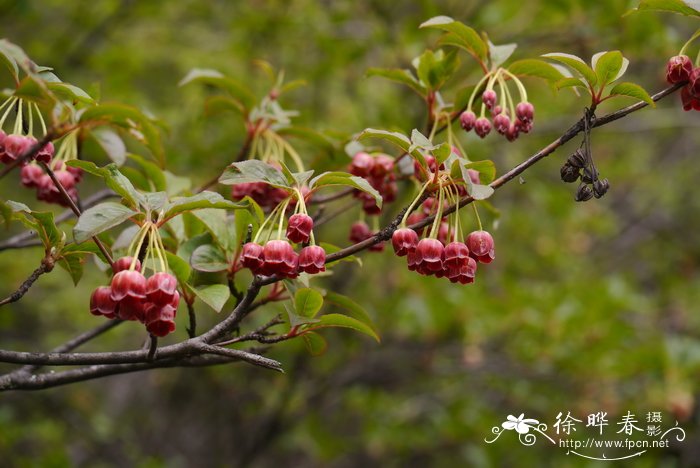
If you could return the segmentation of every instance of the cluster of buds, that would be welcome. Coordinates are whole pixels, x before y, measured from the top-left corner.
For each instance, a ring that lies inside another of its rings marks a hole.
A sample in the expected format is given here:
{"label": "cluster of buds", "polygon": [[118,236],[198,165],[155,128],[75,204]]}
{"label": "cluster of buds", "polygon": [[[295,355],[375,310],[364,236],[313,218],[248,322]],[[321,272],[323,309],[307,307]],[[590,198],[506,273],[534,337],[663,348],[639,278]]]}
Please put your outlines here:
{"label": "cluster of buds", "polygon": [[[534,117],[534,106],[527,99],[527,93],[521,81],[514,75],[502,68],[487,73],[477,85],[469,100],[467,108],[460,116],[460,124],[463,129],[468,132],[472,130],[481,138],[486,137],[493,129],[510,141],[517,139],[520,133],[529,133],[532,128]],[[521,99],[516,105],[511,95],[511,91],[508,87],[507,80],[512,80],[516,85]],[[474,103],[478,94],[482,100],[479,118],[473,110]],[[491,121],[487,116],[487,110],[492,117]],[[481,91],[485,84],[485,90]],[[499,88],[497,93],[495,87]]]}
{"label": "cluster of buds", "polygon": [[[69,206],[69,203],[61,193],[58,187],[50,176],[44,172],[40,166],[34,163],[30,163],[22,167],[20,174],[22,185],[28,188],[36,188],[38,200],[61,205],[62,206]],[[75,202],[78,195],[76,186],[82,179],[83,172],[81,168],[67,166],[60,160],[56,160],[49,164],[56,178],[63,187],[70,198]]]}
{"label": "cluster of buds", "polygon": [[[478,263],[491,263],[495,257],[494,241],[491,235],[482,229],[477,215],[479,229],[470,233],[465,239],[462,233],[458,209],[450,216],[443,216],[443,212],[450,202],[458,203],[460,196],[455,185],[448,185],[439,189],[437,194],[425,200],[422,204],[421,209],[409,216],[408,214],[421,198],[423,190],[418,195],[403,218],[399,228],[392,234],[392,246],[397,256],[406,256],[408,269],[423,275],[433,275],[437,277],[444,277],[455,283],[467,284],[474,282]],[[407,227],[407,223],[413,225],[431,215],[435,217],[433,223],[425,233],[423,228],[417,231]]]}
{"label": "cluster of buds", "polygon": [[[141,262],[135,257],[129,256],[118,259],[113,266],[114,275],[109,286],[100,286],[93,293],[90,300],[90,311],[93,315],[106,317],[111,319],[118,318],[124,320],[139,321],[145,325],[148,332],[156,337],[164,337],[175,330],[175,318],[180,299],[177,289],[177,279],[167,271],[167,265],[162,244],[156,226],[147,222],[138,233],[132,246],[139,252],[144,241],[148,237],[149,247],[147,254],[151,255],[154,267],[153,274],[147,278],[143,273]],[[160,272],[155,270],[159,264]]]}
{"label": "cluster of buds", "polygon": [[673,84],[681,83],[688,81],[687,85],[682,88],[680,93],[683,107],[685,111],[693,110],[700,111],[700,67],[694,68],[692,60],[687,56],[682,54],[672,57],[667,64],[666,71],[666,79],[668,83]]}
{"label": "cluster of buds", "polygon": [[253,200],[264,209],[268,209],[276,206],[288,197],[287,192],[283,189],[272,186],[263,182],[251,182],[232,185],[232,198],[237,201],[241,200],[247,196]]}
{"label": "cluster of buds", "polygon": [[580,178],[580,183],[575,196],[575,201],[587,201],[594,197],[601,198],[609,190],[610,186],[608,178],[600,179],[596,168],[585,155],[584,151],[579,147],[567,160],[560,170],[560,174],[562,181],[569,183],[577,182]]}
{"label": "cluster of buds", "polygon": [[[76,184],[82,179],[82,169],[67,166],[63,163],[68,160],[77,158],[77,130],[70,133],[64,138],[60,148],[56,154],[53,143],[49,142],[40,149],[30,159],[21,161],[20,179],[23,186],[36,189],[38,200],[65,206],[69,205],[68,201],[61,192],[51,177],[42,169],[38,163],[46,164],[54,173],[57,181],[63,186],[67,194],[73,201],[77,201],[77,193]],[[4,103],[0,104],[0,111],[4,110],[0,123],[0,161],[8,165],[13,163],[19,159],[39,142],[33,135],[34,127],[34,118],[36,114],[45,135],[46,128],[41,114],[36,104],[27,102],[15,97],[10,97]],[[15,112],[15,122],[12,134],[6,134],[2,129],[13,108]]]}
{"label": "cluster of buds", "polygon": [[[239,257],[240,265],[250,270],[253,274],[267,276],[275,275],[287,278],[295,278],[301,273],[314,274],[325,271],[325,263],[326,255],[325,251],[321,246],[315,245],[313,230],[313,219],[307,213],[303,195],[301,190],[295,190],[293,195],[275,207],[259,228],[254,239],[244,244]],[[285,239],[282,238],[282,231],[284,227],[287,208],[296,197],[295,212],[286,221]],[[299,253],[295,252],[292,243],[302,246]],[[263,234],[268,238],[262,243]],[[276,238],[271,238],[276,231]]]}
{"label": "cluster of buds", "polygon": [[[396,182],[396,176],[394,172],[395,161],[393,157],[385,154],[372,155],[365,152],[358,152],[353,157],[350,165],[348,171],[355,176],[361,177],[367,180],[371,186],[381,194],[384,203],[392,203],[396,198],[398,190]],[[364,212],[368,215],[377,215],[381,212],[381,208],[377,206],[376,202],[372,196],[357,189],[353,195],[361,201]]]}

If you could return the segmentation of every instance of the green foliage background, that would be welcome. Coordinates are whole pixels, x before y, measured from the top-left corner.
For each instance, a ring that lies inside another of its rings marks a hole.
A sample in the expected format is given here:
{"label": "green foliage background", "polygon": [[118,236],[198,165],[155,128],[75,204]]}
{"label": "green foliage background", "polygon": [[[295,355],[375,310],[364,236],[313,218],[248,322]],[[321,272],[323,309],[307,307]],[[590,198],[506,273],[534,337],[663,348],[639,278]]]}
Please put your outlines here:
{"label": "green foliage background", "polygon": [[[382,344],[345,330],[325,332],[331,346],[323,357],[310,357],[298,342],[283,343],[269,353],[288,369],[283,376],[242,365],[199,370],[165,370],[115,377],[41,392],[0,395],[0,458],[13,466],[359,466],[575,466],[587,464],[542,441],[524,448],[510,432],[491,446],[483,441],[510,414],[524,413],[552,425],[558,412],[570,411],[582,420],[588,412],[608,411],[612,426],[628,409],[642,418],[647,411],[663,411],[667,427],[677,418],[688,433],[686,441],[666,450],[650,450],[634,466],[691,465],[698,445],[696,401],[700,366],[699,263],[697,178],[698,116],[683,112],[676,96],[593,133],[594,158],[613,187],[605,198],[580,205],[573,202],[573,187],[559,182],[559,166],[576,145],[572,142],[496,194],[492,201],[502,214],[494,231],[498,260],[479,271],[477,283],[466,288],[412,274],[390,253],[364,255],[364,267],[344,265],[326,285],[366,305],[382,332]],[[645,12],[621,17],[636,2],[616,0],[601,2],[528,0],[387,2],[367,0],[326,2],[312,0],[237,2],[98,0],[86,2],[0,1],[0,35],[22,46],[38,63],[54,67],[61,78],[87,88],[98,82],[102,98],[143,106],[168,124],[166,145],[170,170],[204,183],[234,157],[245,135],[239,118],[230,115],[203,117],[204,90],[195,86],[178,88],[177,83],[191,67],[216,68],[256,87],[262,80],[252,61],[262,58],[309,84],[283,98],[284,107],[301,110],[300,123],[324,131],[350,133],[369,127],[409,130],[423,125],[424,105],[407,89],[364,74],[368,67],[404,67],[438,36],[417,26],[431,16],[447,14],[489,34],[494,43],[517,42],[520,59],[558,50],[588,58],[597,51],[619,49],[632,61],[627,76],[652,92],[663,87],[663,66],[697,27],[693,19]],[[106,277],[91,265],[77,289],[63,270],[44,276],[20,303],[0,310],[0,347],[7,349],[46,350],[99,322],[87,312],[88,293]],[[579,118],[585,102],[568,91],[555,95],[543,83],[527,82],[538,111],[534,132],[511,145],[493,136],[481,142],[472,134],[462,137],[472,159],[493,159],[502,173],[555,138]],[[8,295],[39,264],[41,249],[0,253],[0,296]],[[132,349],[142,344],[143,334],[127,323],[84,349]],[[343,245],[348,226],[358,215],[353,209],[316,235]],[[0,186],[0,196],[34,203],[16,181],[6,177]],[[464,57],[461,79],[476,77],[476,67]],[[219,318],[200,304],[199,313],[204,325]],[[179,340],[184,336],[185,315],[178,318]],[[626,104],[622,100],[605,104],[601,112]],[[260,313],[263,319],[275,315],[275,307]],[[336,154],[334,164],[345,165],[345,155]]]}

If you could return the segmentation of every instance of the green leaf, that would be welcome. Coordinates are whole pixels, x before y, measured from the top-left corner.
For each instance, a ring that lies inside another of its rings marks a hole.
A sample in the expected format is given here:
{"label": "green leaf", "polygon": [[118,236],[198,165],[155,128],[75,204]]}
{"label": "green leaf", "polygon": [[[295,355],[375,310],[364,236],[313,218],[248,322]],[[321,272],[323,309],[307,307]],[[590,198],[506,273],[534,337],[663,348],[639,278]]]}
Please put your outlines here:
{"label": "green leaf", "polygon": [[326,314],[321,316],[320,315],[318,322],[310,324],[303,325],[304,330],[308,330],[311,331],[320,329],[334,327],[349,328],[372,337],[379,343],[380,339],[378,335],[371,327],[352,317],[340,314]]}
{"label": "green leaf", "polygon": [[54,216],[52,212],[33,211],[25,204],[12,201],[7,201],[2,204],[11,210],[11,217],[19,221],[28,228],[37,232],[37,234],[45,248],[55,247],[62,248],[64,241],[64,234],[56,226],[54,220]]}
{"label": "green leaf", "polygon": [[400,69],[370,68],[366,73],[366,77],[371,77],[376,76],[385,78],[405,85],[409,87],[419,95],[424,98],[428,91],[408,69]]}
{"label": "green leaf", "polygon": [[488,40],[489,53],[490,59],[490,63],[493,70],[498,67],[510,58],[517,48],[517,44],[513,43],[506,44],[500,45],[495,45]]}
{"label": "green leaf", "polygon": [[77,160],[70,160],[65,163],[69,166],[78,167],[82,169],[86,172],[103,178],[107,186],[124,199],[132,208],[136,208],[145,201],[143,195],[136,190],[130,180],[120,172],[116,164],[112,163],[102,168],[97,167],[95,164],[89,161]]}
{"label": "green leaf", "polygon": [[144,194],[144,203],[143,203],[145,211],[160,211],[164,207],[167,202],[167,194],[164,192],[148,192]]}
{"label": "green leaf", "polygon": [[320,292],[310,288],[299,288],[294,295],[294,306],[296,314],[300,316],[300,317],[313,318],[317,315],[323,305],[323,297]]}
{"label": "green leaf", "polygon": [[124,143],[120,136],[114,130],[104,127],[98,128],[90,132],[90,136],[95,140],[98,145],[113,162],[120,166],[126,162],[126,148]]}
{"label": "green leaf", "polygon": [[178,256],[170,252],[166,251],[166,259],[168,263],[168,267],[178,280],[181,284],[185,284],[189,279],[191,275],[191,268],[189,264],[185,260]]}
{"label": "green leaf", "polygon": [[602,52],[594,55],[592,62],[597,78],[599,84],[601,88],[616,79],[625,64],[625,60],[620,51],[610,51],[608,52]]}
{"label": "green leaf", "polygon": [[5,39],[1,39],[0,42],[0,61],[7,67],[16,83],[18,81],[19,69],[15,58],[9,50],[10,46],[17,47]]}
{"label": "green leaf", "polygon": [[136,212],[121,204],[113,202],[104,202],[85,210],[78,219],[78,221],[73,230],[73,235],[76,243],[81,243],[90,238],[96,235],[120,224],[136,214]]}
{"label": "green leaf", "polygon": [[[202,221],[216,242],[226,251],[232,251],[236,245],[235,224],[229,222],[226,211],[219,209],[205,209],[196,210],[192,214]],[[239,213],[248,213],[246,210]]]}
{"label": "green leaf", "polygon": [[404,151],[408,153],[424,167],[426,167],[426,160],[417,148],[409,151],[412,145],[412,143],[410,139],[401,133],[375,129],[371,128],[367,128],[360,133],[357,137],[358,140],[369,138],[378,138],[389,142],[397,146]]}
{"label": "green leaf", "polygon": [[166,180],[164,172],[158,165],[146,159],[139,155],[130,153],[128,156],[139,165],[142,171],[150,182],[149,189],[155,191],[166,191]]}
{"label": "green leaf", "polygon": [[470,196],[476,200],[484,200],[492,196],[494,192],[494,189],[488,185],[474,184],[469,180],[467,180],[468,192]]}
{"label": "green leaf", "polygon": [[458,60],[456,50],[453,50],[446,54],[441,49],[436,52],[427,49],[422,55],[413,60],[413,64],[416,69],[421,84],[432,90],[440,89],[452,75],[458,66]]}
{"label": "green leaf", "polygon": [[626,96],[634,98],[647,103],[653,107],[657,107],[655,103],[647,92],[640,86],[636,84],[628,82],[623,82],[614,86],[610,91],[610,96]]}
{"label": "green leaf", "polygon": [[328,345],[327,341],[320,335],[314,332],[309,331],[302,334],[301,336],[308,351],[311,355],[316,356],[322,355],[326,352]]}
{"label": "green leaf", "polygon": [[483,160],[479,161],[476,161],[463,164],[465,168],[470,169],[476,170],[480,175],[480,181],[485,184],[488,184],[494,180],[496,175],[496,168],[494,162],[491,160]]}
{"label": "green leaf", "polygon": [[441,30],[451,33],[441,39],[441,43],[460,47],[466,50],[483,62],[487,57],[487,46],[475,30],[447,16],[438,16],[430,19],[420,25],[420,28],[432,28]]}
{"label": "green leaf", "polygon": [[214,284],[212,285],[202,286],[191,289],[197,296],[200,299],[215,311],[220,313],[230,296],[230,290],[226,285],[218,284]]}
{"label": "green leaf", "polygon": [[50,82],[46,84],[47,88],[57,97],[63,100],[74,102],[80,102],[89,104],[93,104],[95,101],[89,94],[77,86],[59,81],[60,82]]}
{"label": "green leaf", "polygon": [[512,63],[508,68],[510,72],[518,76],[527,76],[541,78],[551,82],[560,80],[564,78],[560,71],[550,64],[544,61],[536,59],[523,59]]}
{"label": "green leaf", "polygon": [[636,10],[642,11],[649,10],[672,12],[688,16],[700,16],[700,2],[688,0],[684,1],[678,0],[642,0]]}
{"label": "green leaf", "polygon": [[58,261],[59,266],[60,266],[69,273],[75,286],[77,286],[83,274],[84,269],[85,255],[78,253],[72,253],[70,254],[65,254],[60,257]]}
{"label": "green leaf", "polygon": [[229,263],[224,252],[216,246],[211,244],[206,244],[196,248],[192,254],[190,261],[191,266],[196,270],[206,272],[218,272],[227,270],[229,267]]}
{"label": "green leaf", "polygon": [[249,207],[248,202],[234,202],[227,200],[218,193],[209,191],[205,191],[192,196],[177,198],[169,202],[164,208],[165,213],[164,218],[168,219],[178,215],[184,212],[208,208],[231,209],[245,209]]}
{"label": "green leaf", "polygon": [[290,187],[286,178],[279,169],[259,160],[249,160],[235,163],[227,167],[219,179],[220,183],[228,185],[243,183],[260,182],[264,182],[279,188],[289,189]]}
{"label": "green leaf", "polygon": [[329,291],[327,291],[324,297],[325,303],[333,305],[343,309],[351,316],[376,331],[376,327],[369,315],[363,307],[346,296]]}
{"label": "green leaf", "polygon": [[239,101],[244,107],[248,111],[255,106],[256,102],[255,96],[247,87],[235,80],[225,76],[217,70],[209,69],[200,69],[196,68],[191,70],[178,84],[180,87],[190,83],[201,83],[216,87],[230,94],[235,99]]}
{"label": "green leaf", "polygon": [[127,130],[131,136],[144,143],[162,164],[164,161],[164,154],[160,138],[160,134],[152,119],[136,108],[122,104],[108,104],[100,104],[86,109],[80,116],[79,122],[82,124],[89,124],[94,126],[108,124],[114,125],[123,128]]}
{"label": "green leaf", "polygon": [[597,82],[597,76],[591,67],[587,65],[584,60],[572,54],[560,53],[548,53],[541,56],[560,62],[571,68],[580,74],[591,86],[595,86]]}
{"label": "green leaf", "polygon": [[565,78],[560,80],[555,83],[555,87],[558,89],[568,88],[571,87],[581,88],[585,90],[589,93],[591,92],[587,84],[580,78],[569,77],[571,78]]}
{"label": "green leaf", "polygon": [[376,202],[377,206],[381,208],[383,200],[379,192],[371,186],[369,182],[366,179],[343,172],[325,172],[313,178],[309,183],[309,188],[314,189],[331,186],[345,186],[354,188],[362,191],[372,196]]}

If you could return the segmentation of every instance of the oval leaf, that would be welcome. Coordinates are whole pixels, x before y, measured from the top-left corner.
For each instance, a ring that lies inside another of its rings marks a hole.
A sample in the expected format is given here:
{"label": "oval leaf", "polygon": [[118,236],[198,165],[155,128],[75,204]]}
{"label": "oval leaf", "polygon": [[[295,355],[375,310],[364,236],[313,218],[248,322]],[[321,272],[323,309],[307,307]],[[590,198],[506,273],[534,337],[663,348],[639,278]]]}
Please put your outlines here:
{"label": "oval leaf", "polygon": [[311,318],[315,317],[323,305],[323,297],[320,292],[310,288],[299,288],[294,295],[294,305],[296,314],[301,317]]}
{"label": "oval leaf", "polygon": [[626,96],[638,99],[638,100],[643,101],[654,107],[656,106],[655,103],[647,92],[640,86],[636,84],[628,82],[623,82],[614,86],[610,91],[610,96]]}
{"label": "oval leaf", "polygon": [[113,202],[105,202],[85,210],[78,219],[78,221],[73,230],[73,235],[76,243],[80,243],[96,235],[120,224],[132,216],[138,213],[121,204]]}

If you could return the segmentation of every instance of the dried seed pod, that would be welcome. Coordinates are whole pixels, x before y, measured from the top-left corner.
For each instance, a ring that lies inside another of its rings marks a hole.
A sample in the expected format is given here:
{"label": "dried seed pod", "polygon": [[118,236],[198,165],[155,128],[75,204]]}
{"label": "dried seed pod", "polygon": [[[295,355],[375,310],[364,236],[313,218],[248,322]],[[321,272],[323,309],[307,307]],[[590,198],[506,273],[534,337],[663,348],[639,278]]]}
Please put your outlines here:
{"label": "dried seed pod", "polygon": [[569,183],[575,182],[580,176],[580,169],[572,166],[568,163],[565,163],[560,170],[560,174],[562,181]]}
{"label": "dried seed pod", "polygon": [[594,196],[593,191],[590,186],[582,183],[578,188],[575,198],[575,201],[580,202],[584,202],[590,200]]}
{"label": "dried seed pod", "polygon": [[567,162],[572,166],[578,168],[584,168],[586,165],[586,158],[583,150],[579,148],[568,158]]}
{"label": "dried seed pod", "polygon": [[582,182],[586,184],[591,184],[595,181],[598,180],[598,175],[597,171],[589,167],[587,167],[583,169],[583,173],[581,177]]}
{"label": "dried seed pod", "polygon": [[596,198],[601,198],[608,191],[610,186],[609,182],[607,178],[595,181],[593,184],[593,193]]}

